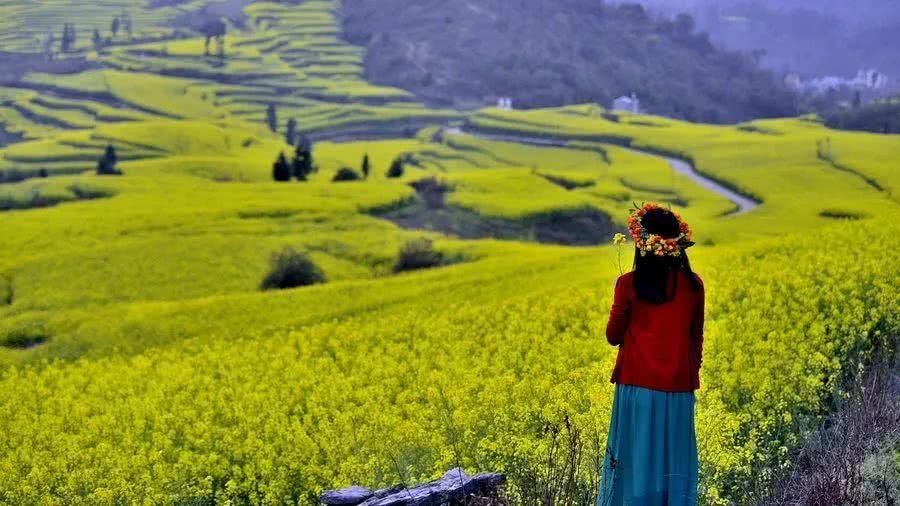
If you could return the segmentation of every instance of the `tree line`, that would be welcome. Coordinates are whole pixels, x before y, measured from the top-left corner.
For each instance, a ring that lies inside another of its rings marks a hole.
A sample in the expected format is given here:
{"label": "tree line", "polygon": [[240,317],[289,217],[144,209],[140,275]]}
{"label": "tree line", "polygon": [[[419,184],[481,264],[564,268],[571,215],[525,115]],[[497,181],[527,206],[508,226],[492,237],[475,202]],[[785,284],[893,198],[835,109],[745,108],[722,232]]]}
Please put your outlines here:
{"label": "tree line", "polygon": [[[297,120],[292,117],[286,122],[284,140],[288,145],[295,146],[294,158],[288,159],[284,152],[280,153],[273,164],[272,173],[273,180],[280,182],[285,182],[293,180],[302,181],[307,181],[310,175],[318,171],[318,167],[313,162],[313,145],[309,138],[299,132]],[[358,171],[348,167],[343,167],[338,170],[332,180],[333,182],[364,180],[368,179],[373,169],[369,155],[365,153]],[[266,115],[266,124],[271,132],[278,133],[280,124],[276,105],[271,103],[267,106]],[[385,174],[386,178],[399,178],[404,174],[405,168],[404,156],[394,158]]]}

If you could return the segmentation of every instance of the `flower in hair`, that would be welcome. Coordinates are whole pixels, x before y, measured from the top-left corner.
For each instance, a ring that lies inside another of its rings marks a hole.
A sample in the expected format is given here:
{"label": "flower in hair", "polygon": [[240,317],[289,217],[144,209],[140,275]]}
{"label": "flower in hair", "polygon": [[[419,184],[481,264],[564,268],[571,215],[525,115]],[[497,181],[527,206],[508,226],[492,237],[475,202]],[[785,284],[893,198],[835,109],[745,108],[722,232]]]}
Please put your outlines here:
{"label": "flower in hair", "polygon": [[[655,203],[645,203],[631,211],[628,221],[628,229],[636,246],[642,257],[647,255],[680,257],[683,251],[694,244],[690,227],[681,217],[678,213]],[[679,236],[672,238],[665,238],[657,234],[650,234],[643,225],[642,220],[645,214],[653,210],[664,210],[673,214],[679,223]]]}

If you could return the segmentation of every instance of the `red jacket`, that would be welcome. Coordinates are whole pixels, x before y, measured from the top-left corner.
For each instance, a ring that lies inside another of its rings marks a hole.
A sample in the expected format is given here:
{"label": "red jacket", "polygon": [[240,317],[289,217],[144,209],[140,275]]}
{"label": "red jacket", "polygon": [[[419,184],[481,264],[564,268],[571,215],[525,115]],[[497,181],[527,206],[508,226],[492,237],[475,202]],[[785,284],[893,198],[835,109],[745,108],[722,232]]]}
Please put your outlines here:
{"label": "red jacket", "polygon": [[674,392],[692,391],[699,388],[699,371],[702,361],[702,353],[705,295],[701,280],[700,290],[695,290],[686,273],[682,271],[678,280],[676,293],[672,300],[661,304],[654,304],[637,299],[633,285],[633,273],[629,272],[619,277],[616,283],[614,300],[606,330],[607,338],[610,344],[620,346],[611,382],[642,387],[659,391]]}

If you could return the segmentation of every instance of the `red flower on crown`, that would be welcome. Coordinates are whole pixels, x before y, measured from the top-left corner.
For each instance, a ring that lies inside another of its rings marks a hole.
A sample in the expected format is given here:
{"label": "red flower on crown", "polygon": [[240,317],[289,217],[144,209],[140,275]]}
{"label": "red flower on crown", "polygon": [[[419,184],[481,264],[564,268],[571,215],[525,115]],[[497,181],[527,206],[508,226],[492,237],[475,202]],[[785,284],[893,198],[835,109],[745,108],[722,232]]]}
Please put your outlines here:
{"label": "red flower on crown", "polygon": [[[691,228],[681,217],[678,213],[655,203],[646,203],[632,210],[627,222],[628,230],[632,237],[637,248],[643,256],[650,254],[658,256],[668,256],[679,257],[685,249],[693,245]],[[656,209],[670,211],[678,221],[680,234],[674,238],[664,238],[659,235],[649,233],[642,224],[642,218],[647,212]]]}

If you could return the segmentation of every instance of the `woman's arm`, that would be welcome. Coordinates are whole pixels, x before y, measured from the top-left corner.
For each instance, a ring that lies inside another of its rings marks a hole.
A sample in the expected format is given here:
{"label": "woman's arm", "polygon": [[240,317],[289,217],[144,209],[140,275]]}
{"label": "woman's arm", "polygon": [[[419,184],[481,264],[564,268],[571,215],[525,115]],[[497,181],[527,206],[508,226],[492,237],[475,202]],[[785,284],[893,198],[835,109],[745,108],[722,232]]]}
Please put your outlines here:
{"label": "woman's arm", "polygon": [[614,298],[606,330],[607,341],[612,345],[623,345],[625,333],[629,323],[631,306],[631,296],[630,289],[627,283],[621,277],[617,279],[614,292]]}

